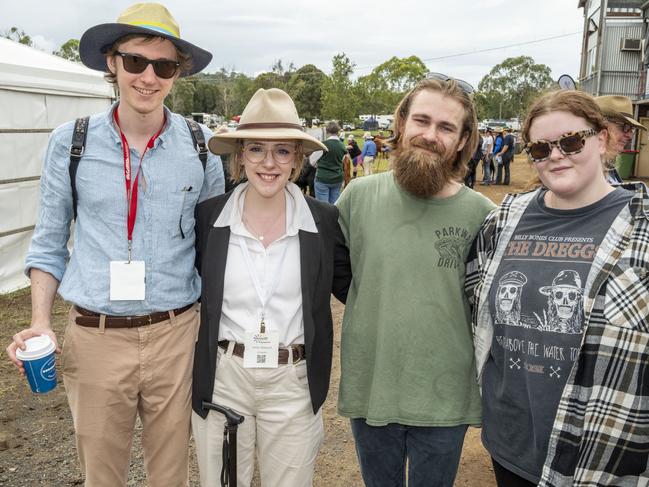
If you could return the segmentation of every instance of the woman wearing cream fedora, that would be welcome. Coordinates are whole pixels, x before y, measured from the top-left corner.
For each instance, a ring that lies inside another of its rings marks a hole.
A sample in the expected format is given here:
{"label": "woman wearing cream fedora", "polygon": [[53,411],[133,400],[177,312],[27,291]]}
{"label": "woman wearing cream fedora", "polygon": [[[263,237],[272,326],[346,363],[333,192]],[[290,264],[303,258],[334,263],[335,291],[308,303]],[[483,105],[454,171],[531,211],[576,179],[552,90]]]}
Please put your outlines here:
{"label": "woman wearing cream fedora", "polygon": [[201,322],[194,363],[192,405],[192,425],[196,443],[201,482],[204,487],[217,485],[222,465],[221,452],[224,417],[220,414],[202,408],[203,401],[210,401],[233,409],[246,416],[238,431],[238,486],[250,486],[256,453],[263,486],[311,486],[315,460],[323,439],[323,425],[320,410],[328,391],[333,341],[330,293],[344,302],[351,277],[349,257],[335,207],[304,196],[293,182],[298,176],[303,155],[325,147],[303,131],[293,101],[280,89],[259,89],[247,104],[236,132],[217,134],[209,140],[209,149],[216,154],[230,154],[230,169],[233,180],[240,180],[245,174],[247,181],[226,194],[206,201],[196,209],[197,265],[203,281]]}

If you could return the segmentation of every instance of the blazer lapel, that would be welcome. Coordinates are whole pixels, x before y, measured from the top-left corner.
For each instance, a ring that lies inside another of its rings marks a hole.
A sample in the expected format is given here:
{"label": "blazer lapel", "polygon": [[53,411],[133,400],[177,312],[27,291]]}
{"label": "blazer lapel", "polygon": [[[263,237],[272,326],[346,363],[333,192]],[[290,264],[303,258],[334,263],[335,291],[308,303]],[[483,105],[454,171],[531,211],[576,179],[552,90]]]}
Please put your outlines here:
{"label": "blazer lapel", "polygon": [[301,281],[302,296],[303,316],[305,339],[305,344],[307,356],[311,353],[311,349],[315,330],[312,311],[312,304],[314,300],[315,292],[318,282],[318,276],[320,272],[322,245],[320,233],[305,232],[307,231],[299,231],[300,251]]}
{"label": "blazer lapel", "polygon": [[212,368],[212,378],[215,373],[220,319],[223,297],[225,273],[230,234],[230,227],[211,227],[205,250],[209,253],[204,257],[203,270],[203,282],[205,286],[202,305],[207,307],[208,329],[210,363]]}

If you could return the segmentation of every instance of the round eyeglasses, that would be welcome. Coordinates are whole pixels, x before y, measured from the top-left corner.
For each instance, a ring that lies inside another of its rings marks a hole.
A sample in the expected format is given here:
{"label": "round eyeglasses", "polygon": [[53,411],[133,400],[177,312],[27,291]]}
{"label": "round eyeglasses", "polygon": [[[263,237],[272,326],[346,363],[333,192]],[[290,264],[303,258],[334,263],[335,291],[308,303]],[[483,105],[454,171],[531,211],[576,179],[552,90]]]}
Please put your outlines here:
{"label": "round eyeglasses", "polygon": [[292,162],[295,160],[296,148],[289,145],[278,145],[268,148],[266,146],[259,144],[251,144],[243,146],[242,151],[243,155],[248,162],[255,164],[259,164],[264,162],[267,156],[268,152],[271,152],[274,161],[280,164],[287,164]]}

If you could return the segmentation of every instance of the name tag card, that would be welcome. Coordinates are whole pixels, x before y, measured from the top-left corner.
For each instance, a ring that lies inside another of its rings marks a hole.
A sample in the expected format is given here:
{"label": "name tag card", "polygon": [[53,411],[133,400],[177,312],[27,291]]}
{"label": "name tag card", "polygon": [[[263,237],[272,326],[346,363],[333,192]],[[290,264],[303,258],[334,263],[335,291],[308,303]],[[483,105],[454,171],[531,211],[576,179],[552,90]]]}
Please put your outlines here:
{"label": "name tag card", "polygon": [[264,333],[258,332],[246,332],[243,364],[245,368],[278,368],[278,362],[279,338],[279,332],[274,330],[268,330]]}
{"label": "name tag card", "polygon": [[110,261],[110,301],[116,301],[121,300],[140,301],[145,299],[145,265],[144,261]]}

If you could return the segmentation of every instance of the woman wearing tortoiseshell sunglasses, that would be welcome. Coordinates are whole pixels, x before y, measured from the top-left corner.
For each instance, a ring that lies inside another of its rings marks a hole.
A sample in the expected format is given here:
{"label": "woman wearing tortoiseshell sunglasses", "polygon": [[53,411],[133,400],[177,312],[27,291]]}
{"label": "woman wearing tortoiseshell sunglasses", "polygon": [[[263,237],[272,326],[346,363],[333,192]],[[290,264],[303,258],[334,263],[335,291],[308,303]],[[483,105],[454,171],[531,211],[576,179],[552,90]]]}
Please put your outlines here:
{"label": "woman wearing tortoiseshell sunglasses", "polygon": [[488,217],[476,241],[467,270],[466,289],[473,306],[476,358],[482,390],[483,416],[483,442],[492,457],[498,486],[572,486],[639,485],[648,477],[649,441],[649,273],[649,197],[642,183],[612,187],[604,176],[609,137],[602,113],[591,96],[573,90],[550,93],[533,103],[523,129],[527,152],[542,186],[532,192],[507,196],[501,206]]}

